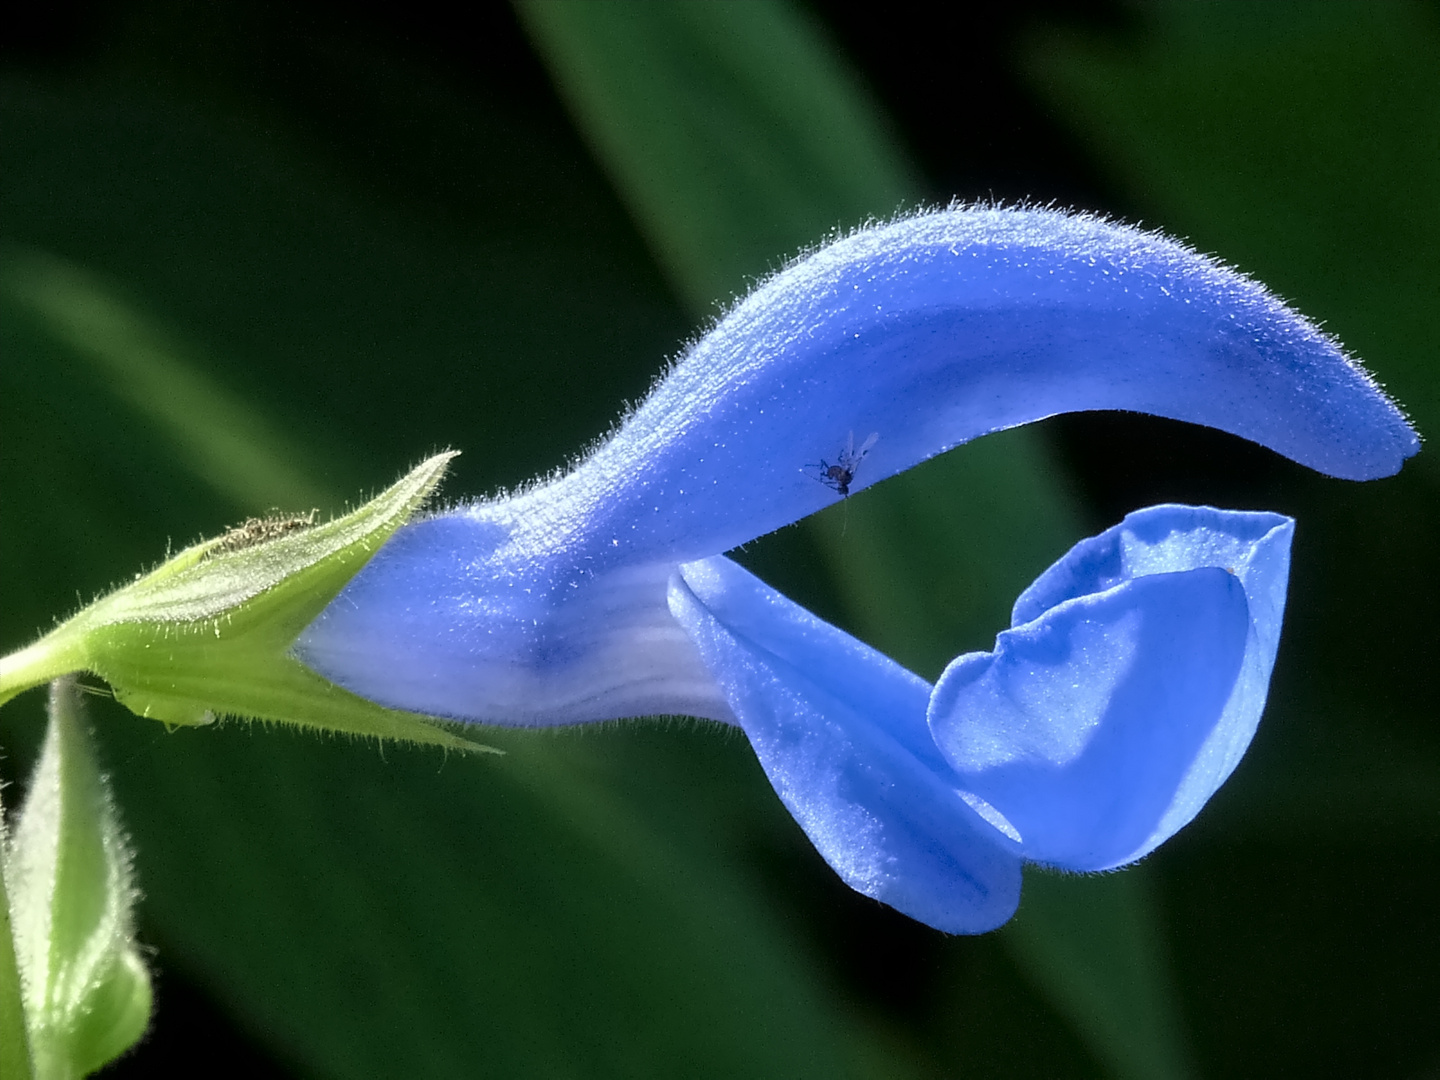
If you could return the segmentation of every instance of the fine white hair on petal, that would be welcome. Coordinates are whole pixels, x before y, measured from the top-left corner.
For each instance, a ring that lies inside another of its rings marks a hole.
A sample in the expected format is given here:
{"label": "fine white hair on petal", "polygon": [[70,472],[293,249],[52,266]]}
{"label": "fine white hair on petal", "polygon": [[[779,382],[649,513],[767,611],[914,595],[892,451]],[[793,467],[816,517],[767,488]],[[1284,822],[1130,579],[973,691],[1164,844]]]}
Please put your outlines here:
{"label": "fine white hair on petal", "polygon": [[1392,473],[1419,444],[1398,410],[1337,343],[1250,278],[1161,234],[1126,227],[1093,215],[974,205],[911,216],[857,231],[788,265],[761,283],[689,346],[641,405],[565,479],[532,494],[577,530],[625,531],[629,545],[688,558],[731,548],[823,507],[826,496],[796,477],[796,465],[834,456],[849,431],[878,431],[886,442],[867,466],[861,487],[982,434],[1067,411],[1109,408],[1142,411],[1212,426],[1252,439],[1324,472],[1357,480]]}

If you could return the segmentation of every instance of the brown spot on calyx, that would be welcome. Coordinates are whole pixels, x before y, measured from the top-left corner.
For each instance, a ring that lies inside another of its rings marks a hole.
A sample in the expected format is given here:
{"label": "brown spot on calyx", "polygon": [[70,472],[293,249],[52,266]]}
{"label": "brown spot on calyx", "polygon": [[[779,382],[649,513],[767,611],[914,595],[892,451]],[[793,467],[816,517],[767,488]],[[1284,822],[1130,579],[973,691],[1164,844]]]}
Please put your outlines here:
{"label": "brown spot on calyx", "polygon": [[227,531],[209,551],[207,555],[218,555],[239,551],[313,527],[319,510],[313,509],[303,515],[252,517]]}

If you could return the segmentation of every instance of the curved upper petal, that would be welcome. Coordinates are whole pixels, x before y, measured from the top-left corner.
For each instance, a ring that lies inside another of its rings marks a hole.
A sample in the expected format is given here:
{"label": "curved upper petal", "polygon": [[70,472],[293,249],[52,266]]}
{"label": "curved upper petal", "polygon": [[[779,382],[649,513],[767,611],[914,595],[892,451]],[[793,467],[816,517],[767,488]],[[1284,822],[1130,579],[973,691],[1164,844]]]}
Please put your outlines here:
{"label": "curved upper petal", "polygon": [[1017,600],[1014,627],[999,636],[993,653],[969,653],[952,663],[936,686],[928,714],[933,736],[973,802],[1025,858],[1073,870],[1101,870],[1139,859],[1190,820],[1237,765],[1258,724],[1279,639],[1293,522],[1278,515],[1159,505],[1131,515],[1120,525],[1076,546]]}
{"label": "curved upper petal", "polygon": [[625,549],[694,558],[725,551],[820,509],[837,496],[818,480],[821,465],[878,435],[849,487],[859,489],[978,436],[1067,411],[1128,409],[1208,425],[1256,441],[1319,471],[1355,480],[1390,475],[1419,447],[1415,435],[1393,404],[1335,342],[1257,282],[1173,240],[1095,217],[1041,209],[961,207],[863,229],[793,263],[755,289],[688,351],[614,435],[568,477],[534,494],[585,532]]}
{"label": "curved upper petal", "polygon": [[692,637],[728,699],[779,796],[829,864],[850,886],[930,925],[954,933],[979,933],[1002,925],[1016,910],[1020,887],[1020,860],[997,845],[994,833],[959,796],[953,774],[939,754],[924,723],[929,684],[773,591],[727,558],[717,557],[681,566],[670,584],[670,609]]}
{"label": "curved upper petal", "polygon": [[[670,711],[695,699],[696,655],[677,634],[655,656],[661,667],[615,667],[613,659],[664,624],[663,566],[717,554],[814,512],[835,499],[987,432],[1067,411],[1104,408],[1139,410],[1230,430],[1335,476],[1365,478],[1390,474],[1418,445],[1397,409],[1329,338],[1255,282],[1172,240],[1093,217],[1047,210],[961,207],[867,228],[799,260],[760,285],[690,349],[611,438],[564,476],[506,499],[473,505],[407,528],[299,638],[296,654],[326,677],[387,705],[498,723],[567,723],[631,712]],[[620,608],[624,617],[598,624],[595,611]]]}

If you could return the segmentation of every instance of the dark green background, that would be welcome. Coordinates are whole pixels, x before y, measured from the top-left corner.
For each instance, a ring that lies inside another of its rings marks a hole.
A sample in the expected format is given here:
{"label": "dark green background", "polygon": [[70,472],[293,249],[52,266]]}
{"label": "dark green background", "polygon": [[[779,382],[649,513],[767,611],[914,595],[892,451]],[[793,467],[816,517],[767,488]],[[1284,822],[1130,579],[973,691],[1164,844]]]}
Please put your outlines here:
{"label": "dark green background", "polygon": [[[1432,5],[1367,3],[1158,6],[1006,4],[1002,12],[870,4],[484,6],[460,16],[419,4],[270,4],[62,3],[11,21],[0,54],[0,646],[16,647],[89,596],[184,543],[270,506],[337,509],[439,446],[464,449],[446,493],[476,496],[562,466],[647,387],[664,360],[746,283],[831,229],[952,197],[1055,200],[1164,228],[1260,277],[1342,338],[1403,401],[1423,434],[1440,430],[1440,18]],[[142,938],[156,949],[158,1014],[150,1037],[113,1075],[201,1074],[218,1058],[301,1077],[1439,1076],[1440,737],[1435,730],[1440,472],[1425,452],[1396,479],[1359,486],[1322,478],[1229,437],[1145,418],[1095,414],[981,441],[745,550],[740,557],[792,595],[931,677],[958,651],[988,646],[1016,593],[1073,541],[1165,498],[1281,510],[1299,519],[1289,617],[1267,715],[1249,757],[1196,823],[1135,871],[1089,880],[1031,875],[1018,920],[987,938],[949,939],[848,892],[808,848],[736,733],[689,721],[633,722],[560,733],[484,733],[509,755],[470,760],[244,726],[170,733],[96,697],[92,717],[140,860]],[[32,693],[0,716],[1,776],[22,779],[38,738],[41,698]],[[197,449],[217,427],[255,433],[257,460],[219,468]],[[35,298],[42,265],[74,286]],[[124,321],[85,322],[87,296]]]}

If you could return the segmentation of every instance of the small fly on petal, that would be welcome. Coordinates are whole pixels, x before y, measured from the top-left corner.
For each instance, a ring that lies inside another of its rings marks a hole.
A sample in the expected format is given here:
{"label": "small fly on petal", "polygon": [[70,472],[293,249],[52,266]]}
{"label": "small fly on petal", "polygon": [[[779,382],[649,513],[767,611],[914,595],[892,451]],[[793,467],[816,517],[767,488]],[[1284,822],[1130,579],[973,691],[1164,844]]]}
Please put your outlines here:
{"label": "small fly on petal", "polygon": [[857,450],[854,445],[854,437],[852,432],[848,435],[846,447],[840,453],[836,462],[832,464],[823,459],[815,466],[810,467],[820,469],[820,474],[817,479],[843,497],[848,497],[855,474],[860,464],[879,439],[879,432],[872,432],[862,445]]}

